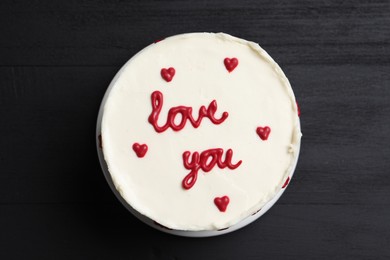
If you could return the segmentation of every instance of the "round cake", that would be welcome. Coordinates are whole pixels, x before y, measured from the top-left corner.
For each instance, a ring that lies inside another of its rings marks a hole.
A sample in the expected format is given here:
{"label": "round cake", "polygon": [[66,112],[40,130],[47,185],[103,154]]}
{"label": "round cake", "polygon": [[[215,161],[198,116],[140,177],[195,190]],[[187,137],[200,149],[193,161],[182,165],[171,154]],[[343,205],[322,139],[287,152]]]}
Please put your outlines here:
{"label": "round cake", "polygon": [[98,123],[100,146],[108,176],[118,195],[135,214],[169,230],[190,231],[213,231],[229,228],[256,214],[281,192],[291,178],[298,157],[301,135],[297,104],[290,83],[278,65],[258,44],[222,33],[189,33],[170,37],[149,45],[129,60],[117,74],[111,83],[101,107],[101,119]]}

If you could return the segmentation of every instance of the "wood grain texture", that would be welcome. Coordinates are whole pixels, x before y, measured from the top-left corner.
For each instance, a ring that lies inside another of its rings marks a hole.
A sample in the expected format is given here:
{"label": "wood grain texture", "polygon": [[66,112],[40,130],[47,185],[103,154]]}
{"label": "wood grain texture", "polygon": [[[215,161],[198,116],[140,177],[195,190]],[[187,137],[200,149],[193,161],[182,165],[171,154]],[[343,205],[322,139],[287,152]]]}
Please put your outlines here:
{"label": "wood grain texture", "polygon": [[0,30],[3,36],[0,42],[0,48],[7,50],[0,53],[0,65],[42,65],[91,66],[121,65],[135,53],[155,40],[179,33],[198,31],[224,32],[257,42],[272,53],[281,52],[276,58],[284,64],[339,64],[343,63],[388,64],[390,57],[389,47],[390,41],[390,9],[388,1],[296,1],[285,0],[280,1],[211,1],[77,1],[20,1],[1,1]]}
{"label": "wood grain texture", "polygon": [[[390,159],[390,1],[198,1],[194,2],[182,1],[7,1],[0,1],[0,159],[0,259],[254,259],[390,259]],[[273,208],[256,222],[236,232],[219,237],[200,239],[191,239],[167,235],[145,226],[124,209],[109,189],[99,165],[95,145],[95,125],[100,102],[109,83],[120,67],[133,55],[154,40],[179,33],[193,31],[221,31],[260,43],[280,65],[290,80],[302,111],[301,121],[303,136],[300,158],[294,177],[285,193]]]}

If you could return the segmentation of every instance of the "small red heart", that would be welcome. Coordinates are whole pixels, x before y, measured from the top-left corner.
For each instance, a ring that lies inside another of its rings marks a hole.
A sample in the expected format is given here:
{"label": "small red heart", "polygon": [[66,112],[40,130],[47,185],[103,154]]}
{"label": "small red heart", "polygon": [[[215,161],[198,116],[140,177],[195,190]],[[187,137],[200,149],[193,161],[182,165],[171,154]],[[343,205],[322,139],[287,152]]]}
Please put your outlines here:
{"label": "small red heart", "polygon": [[165,81],[170,82],[173,78],[175,74],[175,69],[172,67],[171,67],[167,69],[165,68],[161,69],[161,75],[162,77]]}
{"label": "small red heart", "polygon": [[144,157],[148,149],[148,146],[145,144],[134,143],[132,147],[138,157],[140,158]]}
{"label": "small red heart", "polygon": [[216,205],[219,210],[219,211],[224,212],[225,212],[229,203],[229,201],[230,201],[228,196],[224,196],[222,197],[216,197],[214,200],[215,205]]}
{"label": "small red heart", "polygon": [[231,72],[237,67],[238,63],[238,59],[236,58],[225,58],[224,60],[224,64],[226,68],[229,72],[229,73]]}
{"label": "small red heart", "polygon": [[270,127],[266,126],[264,127],[257,127],[256,131],[259,136],[262,140],[267,140],[271,130]]}

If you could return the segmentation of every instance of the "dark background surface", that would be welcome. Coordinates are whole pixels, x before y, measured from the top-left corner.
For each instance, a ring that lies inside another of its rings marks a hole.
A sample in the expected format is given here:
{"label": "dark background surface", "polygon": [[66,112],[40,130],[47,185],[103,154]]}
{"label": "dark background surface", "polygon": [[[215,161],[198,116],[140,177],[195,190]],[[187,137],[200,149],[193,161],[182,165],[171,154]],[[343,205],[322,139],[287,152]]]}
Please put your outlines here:
{"label": "dark background surface", "polygon": [[[390,259],[390,1],[199,1],[193,2],[171,1],[2,1],[0,6],[0,259],[282,259]],[[134,54],[155,40],[174,34],[197,31],[224,32],[259,43],[280,65],[290,80],[302,110],[301,120],[303,135],[300,159],[292,182],[277,204],[265,215],[245,228],[219,237],[195,239],[172,236],[152,229],[135,218],[118,202],[105,180],[98,161],[95,145],[95,126],[99,105],[109,83],[120,67]]]}

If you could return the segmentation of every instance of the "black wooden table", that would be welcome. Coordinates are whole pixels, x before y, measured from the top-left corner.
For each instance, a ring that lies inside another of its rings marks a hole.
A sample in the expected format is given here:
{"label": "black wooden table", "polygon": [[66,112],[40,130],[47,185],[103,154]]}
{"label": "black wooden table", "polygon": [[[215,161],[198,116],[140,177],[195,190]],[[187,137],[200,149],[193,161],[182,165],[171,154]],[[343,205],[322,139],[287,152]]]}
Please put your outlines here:
{"label": "black wooden table", "polygon": [[[390,2],[385,0],[361,1],[193,1],[79,1],[19,1],[1,0],[0,6],[0,259],[280,259],[390,259],[390,19]],[[97,112],[105,90],[118,69],[133,55],[154,40],[180,33],[200,31],[224,32],[259,43],[280,65],[290,80],[302,110],[301,120],[303,136],[300,160],[292,182],[282,197],[268,213],[245,228],[223,236],[198,239],[177,237],[154,230],[133,217],[116,199],[105,180],[98,161],[95,145],[95,128]]]}

